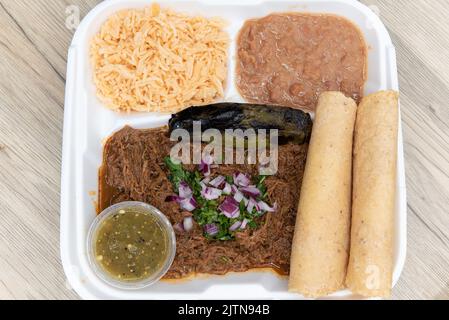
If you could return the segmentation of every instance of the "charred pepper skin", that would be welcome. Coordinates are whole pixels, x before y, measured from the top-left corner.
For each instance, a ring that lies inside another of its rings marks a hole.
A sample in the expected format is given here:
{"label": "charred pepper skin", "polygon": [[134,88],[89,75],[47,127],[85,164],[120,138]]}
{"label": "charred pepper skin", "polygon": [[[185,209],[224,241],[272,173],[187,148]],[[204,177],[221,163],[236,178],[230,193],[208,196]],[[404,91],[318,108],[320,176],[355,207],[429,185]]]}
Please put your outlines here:
{"label": "charred pepper skin", "polygon": [[313,124],[310,115],[300,110],[281,106],[252,104],[230,103],[220,103],[211,105],[196,107],[191,107],[173,115],[169,121],[169,129],[170,133],[176,129],[184,129],[192,133],[193,129],[193,122],[200,121],[202,131],[209,129],[217,129],[223,132],[227,129],[240,129],[244,130],[249,129],[275,129],[279,130],[279,144],[286,144],[290,142],[301,144],[308,143],[310,139]]}

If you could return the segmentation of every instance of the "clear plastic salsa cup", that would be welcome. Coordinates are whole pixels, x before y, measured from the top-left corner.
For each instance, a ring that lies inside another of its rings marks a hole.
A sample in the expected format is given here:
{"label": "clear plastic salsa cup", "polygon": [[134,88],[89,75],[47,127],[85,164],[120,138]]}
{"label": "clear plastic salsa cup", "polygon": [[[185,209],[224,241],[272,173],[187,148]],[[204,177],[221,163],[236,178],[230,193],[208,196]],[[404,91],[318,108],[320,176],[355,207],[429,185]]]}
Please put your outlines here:
{"label": "clear plastic salsa cup", "polygon": [[[158,209],[146,203],[133,201],[129,201],[116,204],[109,207],[102,211],[94,220],[89,230],[87,238],[87,250],[89,263],[92,269],[97,276],[109,285],[122,289],[140,289],[152,285],[163,277],[169,269],[174,259],[176,250],[176,237],[172,225],[165,215]],[[136,210],[130,213],[137,212],[150,215],[165,234],[167,239],[165,259],[158,269],[155,270],[145,277],[137,280],[129,280],[119,279],[106,270],[104,266],[99,262],[96,249],[98,233],[103,225],[103,223],[116,214],[124,214],[129,213],[129,210]]]}

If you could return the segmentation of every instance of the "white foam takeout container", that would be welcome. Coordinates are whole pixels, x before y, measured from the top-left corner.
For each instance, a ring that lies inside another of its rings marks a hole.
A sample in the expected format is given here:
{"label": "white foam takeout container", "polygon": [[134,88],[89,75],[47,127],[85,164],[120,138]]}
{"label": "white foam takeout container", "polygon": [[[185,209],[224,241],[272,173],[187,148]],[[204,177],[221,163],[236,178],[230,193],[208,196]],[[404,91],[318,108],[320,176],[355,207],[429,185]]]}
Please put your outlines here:
{"label": "white foam takeout container", "polygon": [[[95,209],[98,186],[98,169],[101,164],[103,143],[107,137],[127,124],[137,128],[149,128],[165,125],[170,116],[151,113],[140,113],[124,114],[111,111],[102,105],[96,97],[88,51],[91,38],[110,15],[120,9],[150,6],[151,0],[109,0],[99,4],[83,19],[74,36],[68,55],[63,144],[61,194],[61,253],[63,266],[70,285],[82,298],[91,299],[302,299],[300,295],[287,293],[287,278],[278,276],[274,272],[264,271],[231,274],[224,276],[212,276],[174,283],[160,282],[152,286],[137,290],[121,290],[108,285],[95,276],[88,263],[86,249],[86,238],[89,227],[96,215]],[[388,33],[378,16],[369,8],[354,0],[304,0],[300,1],[278,0],[274,1],[254,0],[199,0],[195,1],[173,0],[160,1],[161,7],[169,7],[179,12],[195,15],[223,17],[229,24],[227,30],[231,37],[228,66],[228,81],[224,101],[243,102],[234,85],[235,59],[235,40],[239,30],[246,19],[261,17],[276,12],[316,12],[337,14],[347,18],[360,27],[368,46],[368,78],[365,89],[366,94],[385,89],[398,89],[398,82],[395,51]],[[404,264],[406,252],[406,198],[402,130],[400,129],[398,148],[398,169],[394,244],[394,284],[398,281]],[[348,299],[357,298],[348,291],[342,291],[328,297],[332,299]]]}

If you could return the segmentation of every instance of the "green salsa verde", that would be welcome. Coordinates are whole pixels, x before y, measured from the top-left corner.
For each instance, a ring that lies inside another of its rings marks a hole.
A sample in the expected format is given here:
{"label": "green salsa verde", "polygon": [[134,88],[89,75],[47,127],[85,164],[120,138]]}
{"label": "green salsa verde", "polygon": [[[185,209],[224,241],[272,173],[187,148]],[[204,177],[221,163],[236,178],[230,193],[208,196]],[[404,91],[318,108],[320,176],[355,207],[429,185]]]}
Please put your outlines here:
{"label": "green salsa verde", "polygon": [[107,218],[100,224],[94,240],[95,244],[94,248],[95,258],[100,266],[112,277],[118,280],[125,281],[138,281],[148,278],[162,269],[169,255],[169,237],[166,231],[156,217],[142,209],[137,207],[131,207],[129,208],[121,209]]}

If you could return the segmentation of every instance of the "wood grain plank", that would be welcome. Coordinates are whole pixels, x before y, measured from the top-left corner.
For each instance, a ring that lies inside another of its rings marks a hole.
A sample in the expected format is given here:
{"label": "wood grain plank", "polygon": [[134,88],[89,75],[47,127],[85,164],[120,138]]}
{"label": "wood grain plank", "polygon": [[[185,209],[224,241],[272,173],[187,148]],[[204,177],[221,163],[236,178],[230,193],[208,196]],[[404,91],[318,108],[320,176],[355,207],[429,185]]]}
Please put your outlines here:
{"label": "wood grain plank", "polygon": [[0,202],[6,217],[0,226],[1,243],[0,252],[1,285],[0,290],[0,297],[39,299],[40,298],[73,298],[77,296],[65,288],[65,280],[60,263],[59,254],[59,185],[62,121],[64,90],[64,81],[49,59],[30,37],[29,32],[5,7],[4,1],[0,9],[0,28],[2,32],[0,38],[0,55],[5,62],[0,63],[0,104],[0,125],[2,129],[0,137],[2,148],[0,152]]}

